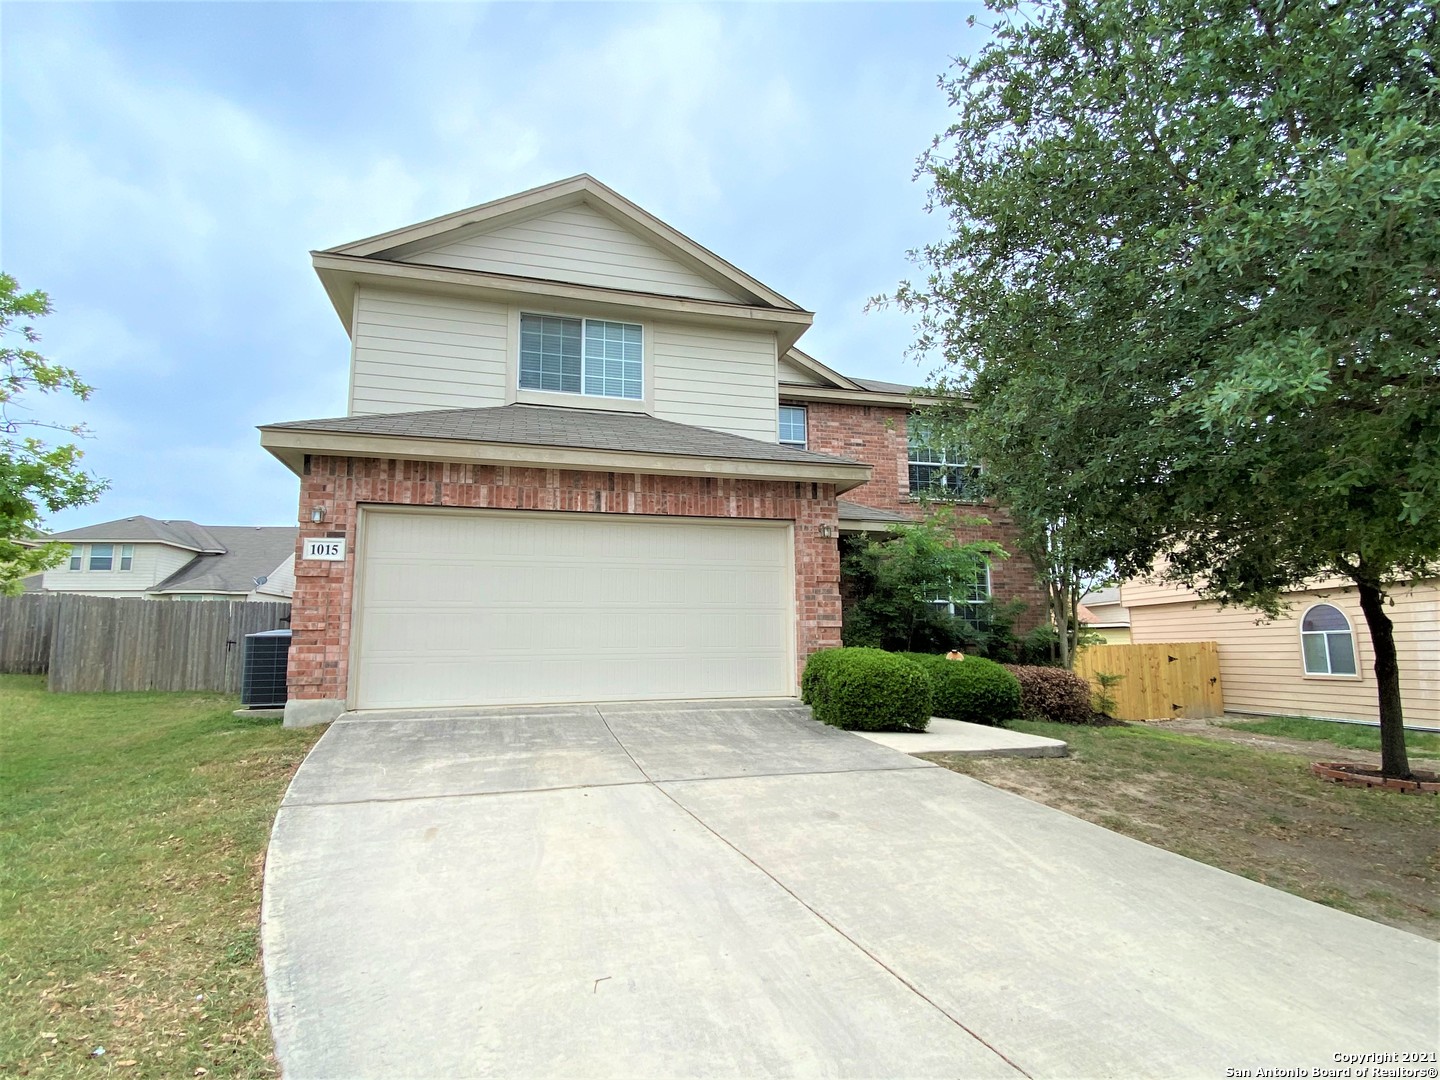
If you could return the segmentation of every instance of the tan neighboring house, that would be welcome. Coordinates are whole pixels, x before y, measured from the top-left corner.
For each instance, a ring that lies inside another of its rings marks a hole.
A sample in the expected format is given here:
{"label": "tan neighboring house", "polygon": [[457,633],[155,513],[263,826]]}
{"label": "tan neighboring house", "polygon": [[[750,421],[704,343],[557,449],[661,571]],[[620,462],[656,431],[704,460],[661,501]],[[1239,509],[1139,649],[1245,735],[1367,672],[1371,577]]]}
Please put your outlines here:
{"label": "tan neighboring house", "polygon": [[[1130,615],[1132,640],[1138,644],[1212,640],[1218,642],[1225,710],[1266,715],[1296,715],[1377,722],[1378,716],[1373,647],[1355,589],[1336,579],[1287,594],[1288,614],[1266,622],[1253,609],[1219,607],[1178,586],[1132,581],[1121,586],[1121,598]],[[1394,624],[1406,725],[1440,728],[1440,580],[1432,579],[1392,590],[1393,607],[1386,609]]]}
{"label": "tan neighboring house", "polygon": [[70,544],[69,558],[61,565],[27,581],[27,591],[168,600],[289,601],[293,590],[295,549],[298,530],[294,527],[204,526],[185,520],[163,520],[136,516],[52,534],[47,539]]}
{"label": "tan neighboring house", "polygon": [[1120,586],[1113,586],[1109,588],[1089,592],[1082,597],[1077,614],[1080,622],[1086,629],[1099,635],[1105,644],[1127,644],[1132,641],[1130,615],[1121,600]]}

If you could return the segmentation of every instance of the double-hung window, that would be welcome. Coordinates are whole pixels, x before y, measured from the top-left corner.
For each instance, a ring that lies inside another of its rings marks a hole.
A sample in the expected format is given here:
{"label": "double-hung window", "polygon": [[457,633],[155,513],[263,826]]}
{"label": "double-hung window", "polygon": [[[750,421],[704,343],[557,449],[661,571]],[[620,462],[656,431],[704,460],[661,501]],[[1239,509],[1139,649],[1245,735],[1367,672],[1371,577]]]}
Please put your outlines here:
{"label": "double-hung window", "polygon": [[85,550],[83,545],[79,544],[71,545],[69,560],[69,570],[74,571],[78,571],[82,570]]}
{"label": "double-hung window", "polygon": [[113,544],[92,544],[90,548],[89,571],[111,571],[113,564]]}
{"label": "double-hung window", "polygon": [[119,570],[124,571],[130,571],[133,566],[134,544],[125,544],[121,546]]}
{"label": "double-hung window", "polygon": [[980,500],[980,467],[969,462],[957,440],[944,437],[922,421],[912,416],[908,422],[909,464],[909,486],[912,497],[974,502]]}
{"label": "double-hung window", "polygon": [[637,400],[643,399],[643,331],[640,325],[614,321],[521,313],[520,322],[519,389]]}
{"label": "double-hung window", "polygon": [[934,599],[932,603],[961,620],[973,630],[983,631],[989,628],[989,606],[991,599],[990,567],[987,563],[978,569],[974,577],[952,589],[950,596]]}
{"label": "double-hung window", "polygon": [[779,444],[805,450],[807,446],[807,415],[806,408],[801,406],[780,405],[779,410]]}

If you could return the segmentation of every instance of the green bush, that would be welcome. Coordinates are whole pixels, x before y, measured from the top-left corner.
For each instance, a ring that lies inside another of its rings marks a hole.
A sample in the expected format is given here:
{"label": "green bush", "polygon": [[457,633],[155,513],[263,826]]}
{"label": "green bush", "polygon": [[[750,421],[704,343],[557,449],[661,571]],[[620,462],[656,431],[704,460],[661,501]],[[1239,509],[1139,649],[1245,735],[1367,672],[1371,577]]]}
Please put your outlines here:
{"label": "green bush", "polygon": [[921,664],[931,677],[933,690],[932,715],[986,725],[998,725],[1020,715],[1021,686],[1018,680],[999,663],[980,657],[968,656],[961,660],[949,660],[938,654],[902,654]]}
{"label": "green bush", "polygon": [[1021,691],[1020,705],[1021,715],[1028,719],[1046,720],[1063,723],[1089,723],[1093,716],[1090,684],[1083,678],[1062,668],[1018,665],[1005,665],[1006,669],[1018,679]]}
{"label": "green bush", "polygon": [[873,648],[843,648],[812,654],[802,677],[802,697],[812,708],[815,718],[827,724],[849,730],[882,730],[925,731],[931,714],[932,682],[920,664],[901,656]]}

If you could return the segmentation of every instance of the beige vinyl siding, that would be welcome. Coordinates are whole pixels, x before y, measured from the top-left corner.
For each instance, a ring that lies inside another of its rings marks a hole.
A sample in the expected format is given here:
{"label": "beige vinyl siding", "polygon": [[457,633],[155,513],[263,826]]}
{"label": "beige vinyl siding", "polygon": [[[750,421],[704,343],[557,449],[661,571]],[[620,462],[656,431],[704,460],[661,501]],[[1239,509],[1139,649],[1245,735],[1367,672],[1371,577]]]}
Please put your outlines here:
{"label": "beige vinyl siding", "polygon": [[[1328,588],[1288,594],[1289,612],[1279,620],[1257,623],[1258,612],[1191,600],[1160,604],[1165,590],[1148,585],[1134,592],[1128,582],[1124,589],[1125,602],[1130,609],[1132,640],[1139,643],[1214,640],[1218,643],[1226,710],[1276,715],[1305,715],[1374,721],[1378,719],[1373,648],[1354,588]],[[1397,588],[1393,594],[1394,606],[1386,609],[1394,624],[1406,724],[1440,727],[1440,582],[1429,581],[1411,588]],[[1324,602],[1339,608],[1349,620],[1356,640],[1358,677],[1306,676],[1302,661],[1299,622],[1310,605]]]}
{"label": "beige vinyl siding", "polygon": [[295,582],[295,556],[291,555],[273,571],[268,573],[266,583],[247,594],[246,600],[264,602],[275,602],[279,600],[289,600],[293,593]]}
{"label": "beige vinyl siding", "polygon": [[629,229],[584,204],[557,209],[523,221],[511,223],[448,242],[436,248],[400,256],[400,261],[684,297],[730,302],[742,300]]}
{"label": "beige vinyl siding", "polygon": [[[113,569],[109,571],[68,570],[68,559],[57,568],[46,572],[43,587],[48,591],[85,593],[92,595],[126,596],[145,591],[171,575],[193,560],[198,553],[162,544],[135,543],[132,569],[128,571],[119,570],[122,542],[114,542]],[[90,543],[85,543],[86,555],[81,567],[88,567]]]}
{"label": "beige vinyl siding", "polygon": [[505,305],[408,292],[362,288],[357,294],[354,324],[350,416],[432,409],[497,406],[505,403],[509,316]]}
{"label": "beige vinyl siding", "polygon": [[773,333],[739,331],[713,327],[658,323],[653,325],[647,361],[653,364],[653,409],[656,417],[770,442],[778,441],[778,414],[776,368],[777,343]]}
{"label": "beige vinyl siding", "polygon": [[819,376],[787,359],[780,358],[778,368],[778,378],[781,383],[820,386],[829,386],[828,382]]}

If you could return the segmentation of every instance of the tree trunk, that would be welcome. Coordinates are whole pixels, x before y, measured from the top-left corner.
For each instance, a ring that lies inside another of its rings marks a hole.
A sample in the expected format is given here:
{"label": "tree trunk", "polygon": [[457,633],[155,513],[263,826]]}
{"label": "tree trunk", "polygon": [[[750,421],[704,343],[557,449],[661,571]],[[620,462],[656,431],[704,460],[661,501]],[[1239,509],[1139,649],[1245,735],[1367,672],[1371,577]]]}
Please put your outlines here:
{"label": "tree trunk", "polygon": [[1401,779],[1411,779],[1406,745],[1398,666],[1392,622],[1384,610],[1385,594],[1377,581],[1355,579],[1375,654],[1375,671],[1379,705],[1382,776]]}

